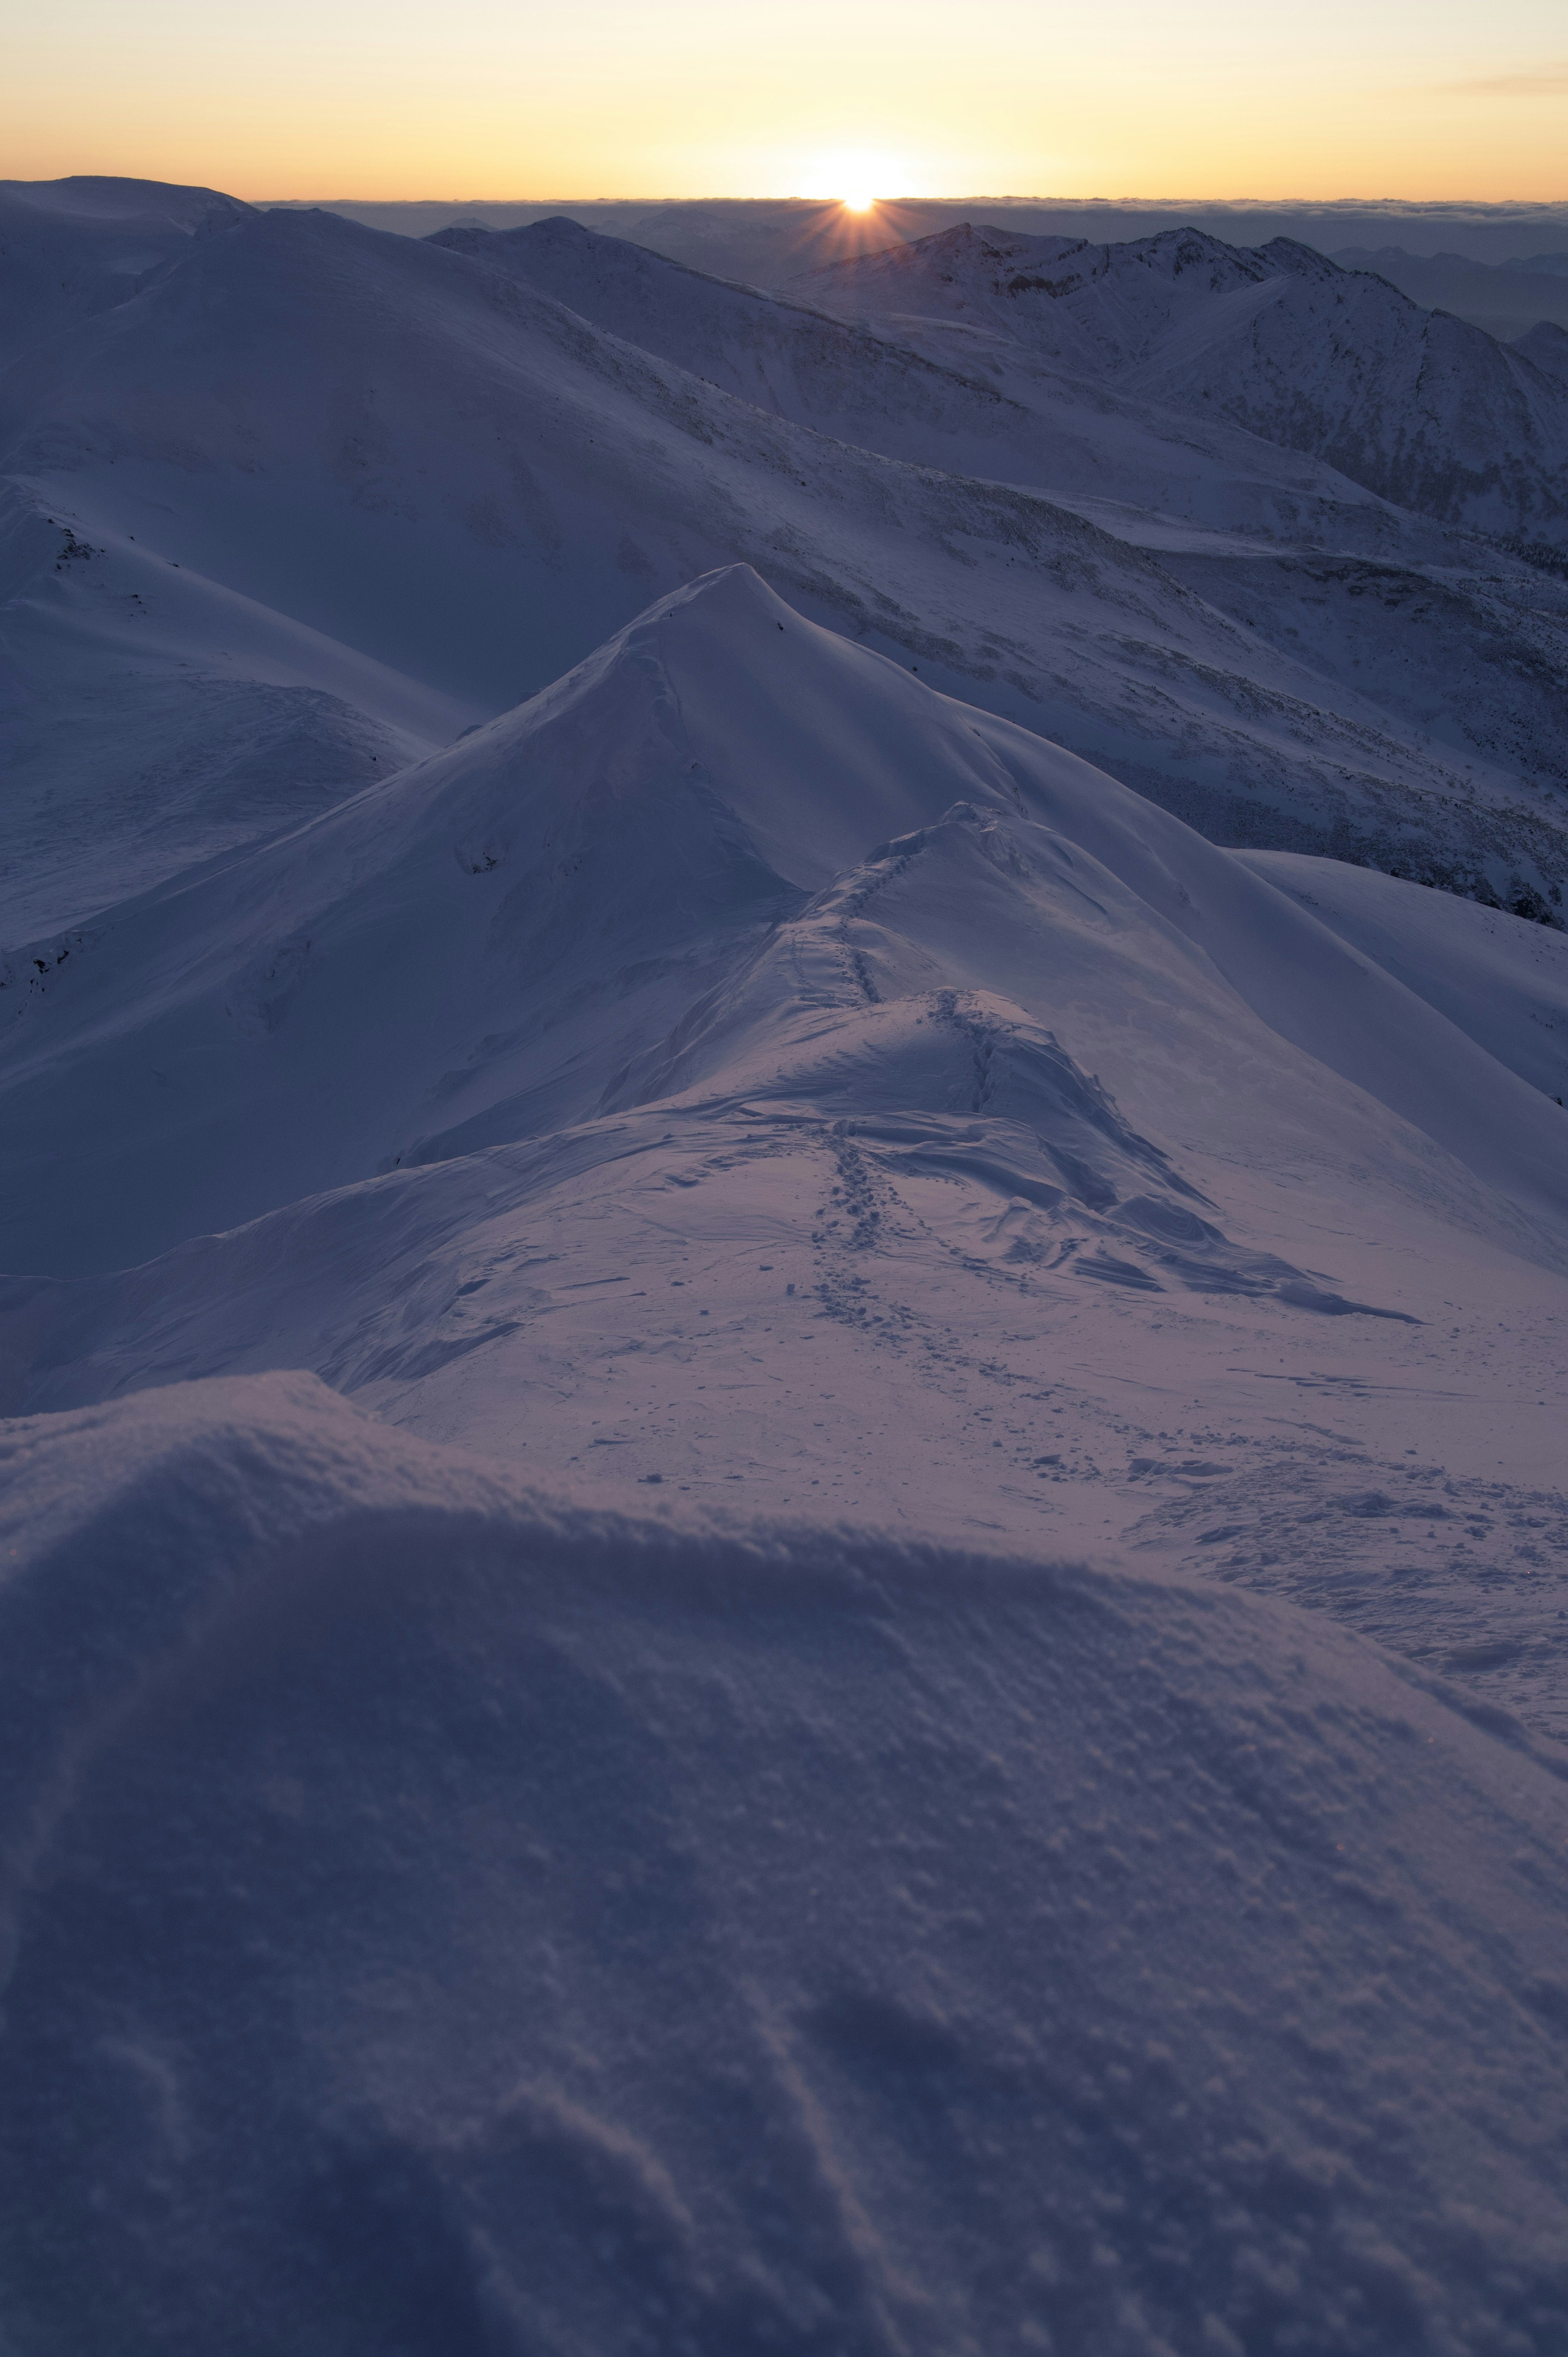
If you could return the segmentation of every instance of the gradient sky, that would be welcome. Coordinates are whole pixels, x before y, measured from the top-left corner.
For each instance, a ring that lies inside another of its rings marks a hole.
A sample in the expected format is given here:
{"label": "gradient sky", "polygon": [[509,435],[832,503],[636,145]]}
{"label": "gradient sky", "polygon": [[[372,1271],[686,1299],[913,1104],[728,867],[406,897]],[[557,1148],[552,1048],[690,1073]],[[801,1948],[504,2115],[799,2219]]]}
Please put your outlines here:
{"label": "gradient sky", "polygon": [[882,194],[1544,199],[1568,198],[1568,5],[1552,0],[1323,0],[1287,10],[1251,0],[796,0],[766,8],[739,0],[464,0],[456,7],[382,0],[11,0],[0,106],[0,172],[26,179],[87,171],[205,183],[250,198],[593,198]]}

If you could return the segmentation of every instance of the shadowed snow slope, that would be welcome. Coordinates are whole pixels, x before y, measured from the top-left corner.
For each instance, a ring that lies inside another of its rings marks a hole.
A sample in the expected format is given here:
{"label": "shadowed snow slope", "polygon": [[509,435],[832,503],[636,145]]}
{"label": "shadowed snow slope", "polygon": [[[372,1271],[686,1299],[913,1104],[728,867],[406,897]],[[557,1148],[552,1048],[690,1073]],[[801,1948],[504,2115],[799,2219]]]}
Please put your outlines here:
{"label": "shadowed snow slope", "polygon": [[968,458],[967,471],[1036,479],[1043,457],[1028,447],[1043,439],[1030,417],[987,383],[965,379],[892,343],[802,307],[691,270],[639,246],[599,235],[562,216],[507,232],[454,227],[429,242],[508,274],[618,338],[654,354],[762,409],[900,457],[952,467]]}
{"label": "shadowed snow slope", "polygon": [[1312,453],[1383,496],[1450,521],[1559,542],[1568,535],[1568,397],[1560,382],[1467,321],[1423,310],[1380,277],[1342,268],[1311,249],[1283,239],[1258,250],[1236,249],[1190,229],[1110,246],[963,225],[908,245],[843,261],[791,284],[803,299],[854,317],[934,314],[1000,330],[1058,365],[1097,375],[1158,400],[1210,408],[1269,440]]}
{"label": "shadowed snow slope", "polygon": [[1541,322],[1514,340],[1514,348],[1544,372],[1568,387],[1568,329],[1550,322]]}
{"label": "shadowed snow slope", "polygon": [[1563,596],[1556,576],[1443,531],[1255,436],[1083,382],[1027,381],[1021,398],[818,317],[586,239],[549,249],[551,293],[534,288],[504,238],[460,251],[380,234],[326,213],[234,210],[102,307],[66,324],[0,369],[0,457],[13,490],[0,521],[0,745],[16,784],[22,845],[0,879],[6,945],[78,920],[178,866],[156,781],[173,774],[199,858],[331,802],[560,677],[650,602],[712,567],[744,559],[810,617],[912,665],[935,683],[1066,743],[1219,839],[1484,875],[1505,901],[1568,884]]}
{"label": "shadowed snow slope", "polygon": [[0,1512],[5,1998],[0,2141],[5,2325],[13,2347],[145,2357],[384,2351],[407,2357],[769,2350],[905,2357],[1030,2346],[1063,2356],[1394,2357],[1557,2347],[1568,2324],[1563,1877],[1568,1792],[1521,1737],[1324,1624],[1221,1589],[796,1527],[637,1521],[525,1491],[494,1465],[387,1434],[305,1377],[212,1384],[6,1428]]}
{"label": "shadowed snow slope", "polygon": [[197,239],[238,221],[250,208],[213,191],[144,181],[81,176],[51,182],[0,181],[0,365],[80,319],[122,304]]}
{"label": "shadowed snow slope", "polygon": [[[555,687],[446,752],[288,834],[14,956],[0,977],[6,1022],[1,1258],[14,1268],[109,1267],[378,1169],[526,1137],[650,1099],[784,1100],[818,1112],[967,1114],[1026,1123],[1045,1152],[1089,1170],[1075,1132],[1082,1087],[1039,1078],[1061,1066],[1100,1071],[1114,1096],[1179,1049],[1187,1091],[1202,1073],[1213,1104],[1194,1144],[1268,1162],[1311,1097],[1341,1151],[1423,1171],[1422,1191],[1444,1193],[1427,1140],[1555,1229],[1567,1214],[1557,1110],[1238,861],[1057,748],[935,694],[896,666],[800,619],[746,568],[731,568],[662,603]],[[1107,1170],[1073,1185],[1095,1211],[1137,1189]]]}
{"label": "shadowed snow slope", "polygon": [[1248,866],[1305,907],[1362,954],[1370,958],[1434,1006],[1501,1062],[1561,1104],[1568,1098],[1568,940],[1561,931],[1521,920],[1509,911],[1452,901],[1402,879],[1327,860],[1267,852],[1239,855]]}
{"label": "shadowed snow slope", "polygon": [[1109,493],[1128,511],[1140,507],[1213,526],[1294,539],[1308,532],[1373,550],[1399,544],[1405,522],[1342,476],[1226,425],[1167,412],[1038,366],[996,388],[998,337],[955,340],[949,365],[935,364],[890,334],[877,334],[750,287],[735,285],[561,217],[505,232],[454,227],[429,241],[514,276],[611,333],[768,412],[895,457],[1041,487],[1079,500]]}

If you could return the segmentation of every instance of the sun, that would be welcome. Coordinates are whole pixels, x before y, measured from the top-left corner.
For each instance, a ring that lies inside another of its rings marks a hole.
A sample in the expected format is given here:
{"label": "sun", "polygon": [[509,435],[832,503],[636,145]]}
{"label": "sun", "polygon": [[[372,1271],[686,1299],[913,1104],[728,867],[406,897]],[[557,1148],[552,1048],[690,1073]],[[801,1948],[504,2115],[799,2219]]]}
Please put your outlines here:
{"label": "sun", "polygon": [[913,193],[910,168],[905,160],[886,151],[842,149],[820,153],[809,159],[800,176],[797,193],[810,199],[837,200],[847,213],[864,216],[875,210],[880,200]]}

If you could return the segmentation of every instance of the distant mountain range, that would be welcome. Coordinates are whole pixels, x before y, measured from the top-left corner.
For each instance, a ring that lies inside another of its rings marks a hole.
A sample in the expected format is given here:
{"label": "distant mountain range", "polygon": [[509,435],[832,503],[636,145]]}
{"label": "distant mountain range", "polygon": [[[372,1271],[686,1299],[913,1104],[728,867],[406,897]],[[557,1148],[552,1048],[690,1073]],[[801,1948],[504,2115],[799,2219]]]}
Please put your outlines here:
{"label": "distant mountain range", "polygon": [[1541,320],[1568,328],[1568,254],[1550,254],[1494,264],[1447,253],[1419,256],[1398,247],[1346,247],[1331,257],[1348,270],[1377,273],[1425,308],[1447,310],[1498,338],[1513,340]]}
{"label": "distant mountain range", "polygon": [[[810,283],[807,305],[767,297],[569,227],[418,243],[319,212],[257,211],[223,199],[131,189],[82,203],[72,188],[52,206],[13,193],[5,281],[14,353],[0,378],[13,677],[25,680],[0,714],[12,774],[12,940],[74,920],[124,886],[360,784],[542,687],[656,597],[719,565],[749,562],[810,613],[958,694],[1070,745],[1220,840],[1350,855],[1547,909],[1568,883],[1568,840],[1554,797],[1568,782],[1568,700],[1550,571],[1507,556],[1474,529],[1544,543],[1562,529],[1562,385],[1486,338],[1297,248],[1262,257],[1194,236],[1091,250],[957,231]],[[859,328],[835,310],[893,301],[900,317]]]}
{"label": "distant mountain range", "polygon": [[310,200],[380,229],[420,238],[456,224],[506,230],[564,212],[603,233],[625,238],[695,266],[770,288],[813,264],[887,242],[914,241],[971,220],[994,221],[1019,233],[1120,242],[1192,226],[1233,245],[1251,248],[1284,236],[1331,254],[1347,246],[1400,247],[1420,255],[1444,250],[1482,262],[1527,267],[1513,259],[1537,246],[1543,252],[1568,250],[1568,203],[1538,205],[1339,201],[1266,205],[1245,201],[1054,199],[976,194],[948,199],[883,199],[867,216],[849,215],[839,202],[815,199],[591,200],[565,199],[370,202],[338,197]]}
{"label": "distant mountain range", "polygon": [[[1375,270],[1423,307],[1446,309],[1508,339],[1543,318],[1567,324],[1563,286],[1517,285],[1518,278],[1561,277],[1568,267],[1568,206],[1333,205],[1267,207],[1244,204],[1057,202],[973,198],[886,200],[868,217],[851,216],[836,202],[800,200],[524,203],[337,201],[328,207],[365,224],[410,236],[430,236],[449,228],[510,230],[564,212],[596,231],[634,242],[697,268],[777,290],[805,270],[894,242],[912,242],[972,221],[992,221],[1011,233],[1117,243],[1193,227],[1235,247],[1251,248],[1283,238],[1311,247],[1352,268]],[[1520,242],[1531,236],[1543,250],[1532,254]]]}

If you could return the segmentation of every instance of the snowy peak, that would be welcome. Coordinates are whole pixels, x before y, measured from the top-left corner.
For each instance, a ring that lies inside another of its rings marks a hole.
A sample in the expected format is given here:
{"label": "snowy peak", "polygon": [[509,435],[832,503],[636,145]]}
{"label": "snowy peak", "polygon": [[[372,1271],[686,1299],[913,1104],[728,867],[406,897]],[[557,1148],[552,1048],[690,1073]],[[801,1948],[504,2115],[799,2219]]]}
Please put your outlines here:
{"label": "snowy peak", "polygon": [[1034,480],[1039,469],[1037,422],[973,377],[792,300],[725,281],[559,216],[507,232],[457,226],[428,241],[563,304],[598,328],[657,356],[759,409],[886,454],[948,468],[978,466],[985,472]]}
{"label": "snowy peak", "polygon": [[1338,284],[1347,274],[1340,264],[1315,249],[1282,235],[1251,251],[1249,256],[1271,271],[1284,271],[1294,276],[1320,284]]}
{"label": "snowy peak", "polygon": [[1279,268],[1197,231],[1171,231],[1117,245],[1030,236],[966,224],[910,245],[853,261],[794,282],[792,291],[842,315],[879,316],[891,332],[904,314],[934,315],[986,325],[1063,369],[1098,375],[1122,376],[1156,350],[1161,339],[1217,307],[1234,307],[1280,274]]}
{"label": "snowy peak", "polygon": [[[1363,1122],[1343,1083],[1369,1092],[1397,1125],[1378,1151],[1398,1163],[1409,1123],[1551,1221],[1562,1211],[1556,1111],[1232,858],[1080,761],[934,692],[897,665],[799,617],[747,567],[728,566],[658,602],[553,688],[433,759],[278,840],[9,961],[0,998],[10,1049],[3,1166],[11,1265],[54,1267],[87,1248],[110,1266],[376,1171],[542,1135],[622,1107],[695,1096],[727,1120],[752,1103],[789,1122],[868,1116],[917,1125],[884,1144],[947,1154],[1048,1212],[1056,1192],[1102,1222],[1129,1195],[1192,1199],[1166,1148],[1093,1080],[1102,1049],[1144,1033],[1148,1065],[1165,1065],[1170,1023],[1185,1026],[1184,1083],[1225,1098],[1240,1060],[1252,1075],[1235,1119],[1247,1135],[1326,1090],[1339,1129]],[[37,1184],[40,1149],[57,1177]]]}
{"label": "snowy peak", "polygon": [[866,311],[920,307],[917,300],[897,304],[898,294],[913,298],[943,288],[954,307],[979,301],[1011,307],[1014,316],[1028,322],[1045,317],[1047,308],[1108,279],[1128,287],[1142,280],[1170,289],[1182,281],[1184,296],[1227,293],[1272,274],[1266,263],[1197,231],[1171,231],[1115,246],[1058,237],[1038,237],[968,222],[912,243],[847,260],[793,282],[797,288],[835,309],[853,304]]}
{"label": "snowy peak", "polygon": [[254,209],[235,199],[206,188],[122,178],[75,176],[48,182],[0,181],[0,200],[9,229],[28,219],[111,247],[113,240],[163,234],[193,235],[251,212]]}
{"label": "snowy peak", "polygon": [[590,229],[563,213],[508,230],[490,230],[479,224],[460,223],[432,234],[425,243],[467,254],[497,266],[509,266],[548,293],[560,291],[551,283],[553,274],[567,273],[566,286],[577,283],[586,272],[598,282],[672,284],[678,278],[692,277],[717,286],[729,284],[629,241]]}
{"label": "snowy peak", "polygon": [[1140,396],[1212,417],[1224,415],[1266,440],[1311,453],[1381,496],[1446,521],[1546,541],[1568,537],[1568,403],[1559,379],[1464,321],[1422,309],[1381,278],[1347,269],[1286,238],[1247,251],[1190,229],[1102,247],[966,228],[852,261],[793,282],[793,292],[843,316],[878,319],[889,333],[914,317],[973,322],[1052,365],[1102,379]]}
{"label": "snowy peak", "polygon": [[[1143,401],[1076,315],[1105,292],[999,298],[997,320],[949,321],[965,374],[910,352],[910,313],[877,335],[569,230],[540,241],[562,264],[551,292],[482,255],[383,234],[324,212],[239,212],[226,229],[192,239],[133,293],[0,373],[0,445],[44,513],[101,555],[53,563],[6,620],[25,674],[44,691],[50,732],[0,710],[0,761],[32,764],[38,831],[61,770],[118,792],[111,703],[98,705],[91,762],[80,726],[82,682],[162,663],[126,794],[232,726],[241,674],[247,713],[308,688],[437,745],[560,677],[666,590],[737,559],[753,563],[798,606],[961,694],[1066,742],[1225,839],[1349,849],[1385,865],[1412,834],[1454,874],[1481,868],[1509,905],[1563,882],[1555,806],[1536,791],[1563,770],[1557,672],[1535,657],[1537,619],[1490,606],[1482,627],[1448,590],[1430,600],[1412,567],[1465,565],[1474,553],[1203,407]],[[1262,339],[1305,285],[1247,273],[1227,295],[1197,294],[1178,334],[1200,385],[1220,314],[1264,413],[1280,386]],[[1213,272],[1214,248],[1173,278],[1181,240],[1154,241],[1093,333],[1120,352],[1147,340],[1150,307]],[[1036,366],[1015,331],[1030,304],[1075,333],[1087,358],[1079,374]],[[81,862],[59,855],[78,877],[57,916],[39,897],[5,930],[13,943],[99,905]],[[1375,605],[1376,654],[1367,658],[1363,557],[1407,568]],[[319,773],[344,784],[387,765],[372,743]],[[1459,681],[1458,641],[1485,650],[1483,677]],[[1318,327],[1305,376],[1333,347]],[[53,662],[69,629],[80,668]],[[1541,370],[1509,362],[1546,399]],[[328,735],[359,737],[352,710]],[[1261,549],[1297,551],[1278,572]]]}
{"label": "snowy peak", "polygon": [[155,273],[188,249],[191,242],[245,218],[252,209],[212,190],[135,180],[81,177],[44,183],[0,182],[0,367],[81,319],[124,303]]}

